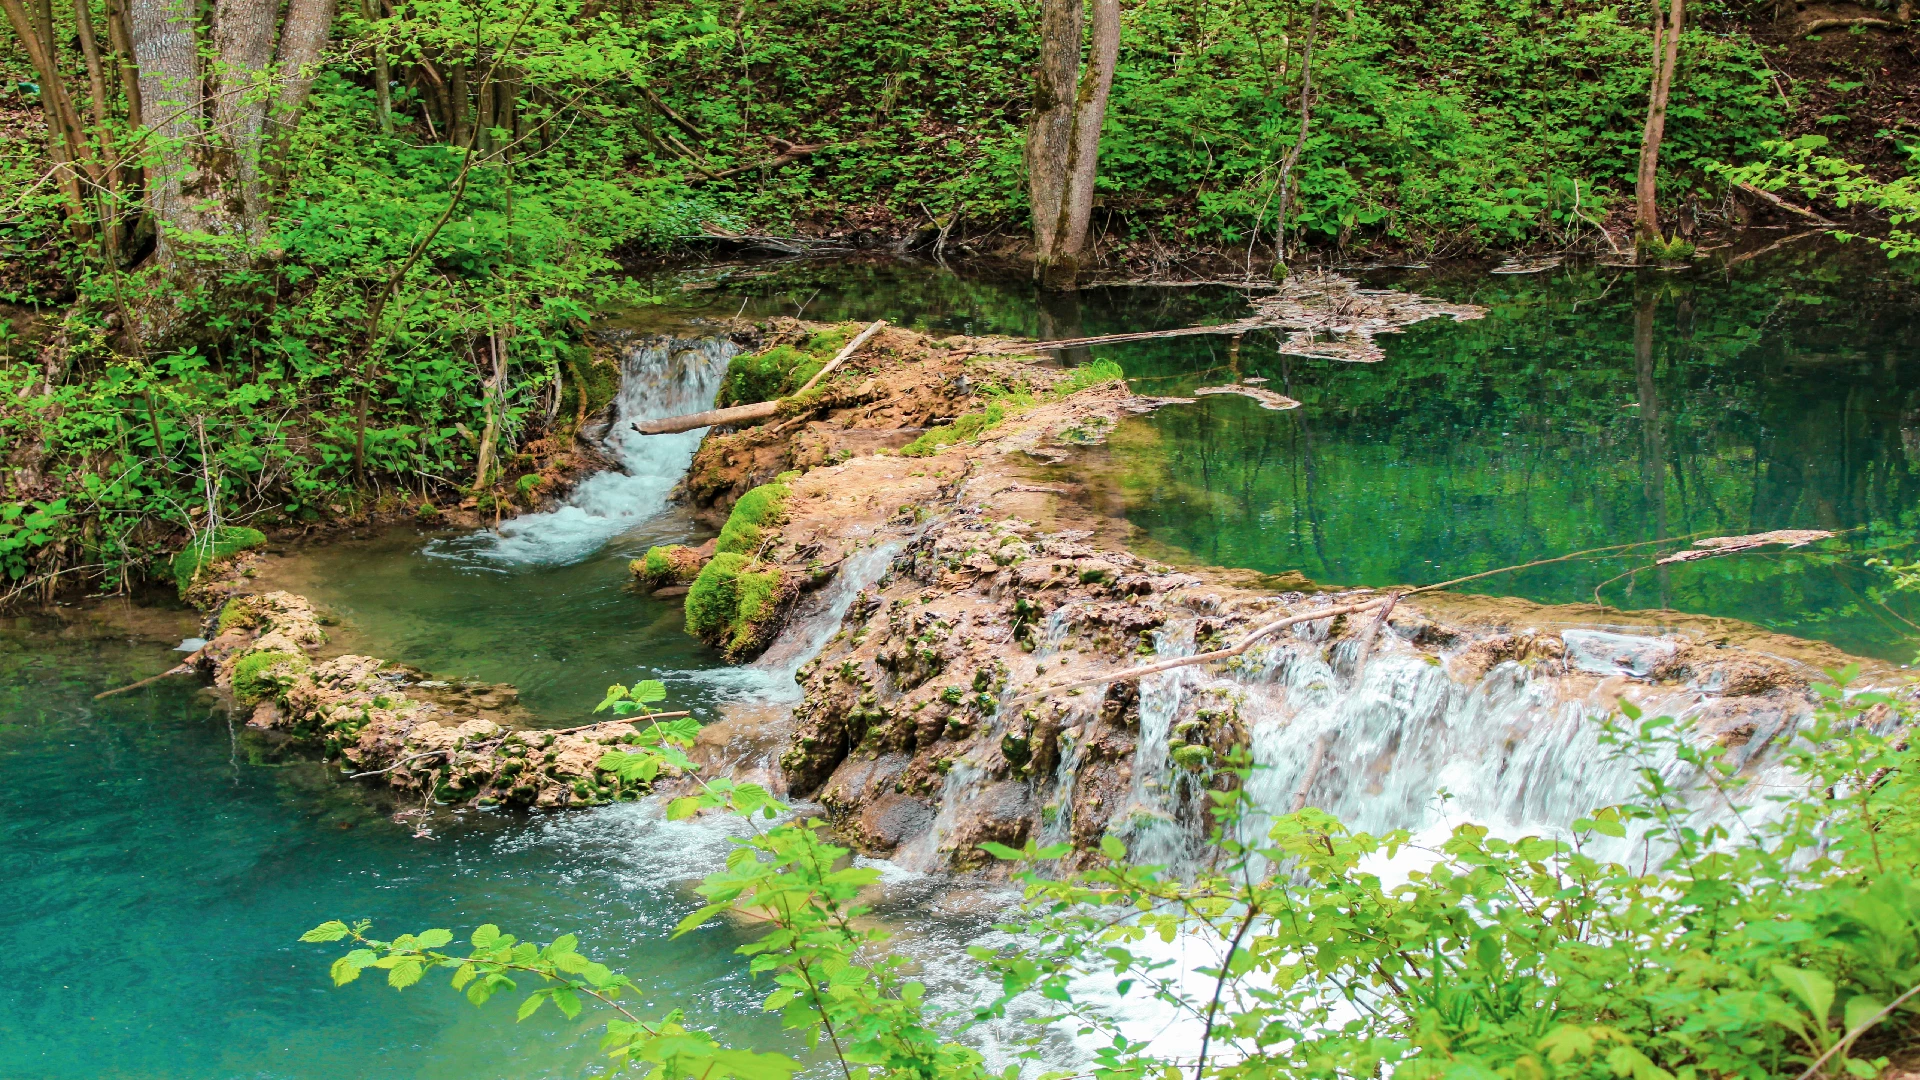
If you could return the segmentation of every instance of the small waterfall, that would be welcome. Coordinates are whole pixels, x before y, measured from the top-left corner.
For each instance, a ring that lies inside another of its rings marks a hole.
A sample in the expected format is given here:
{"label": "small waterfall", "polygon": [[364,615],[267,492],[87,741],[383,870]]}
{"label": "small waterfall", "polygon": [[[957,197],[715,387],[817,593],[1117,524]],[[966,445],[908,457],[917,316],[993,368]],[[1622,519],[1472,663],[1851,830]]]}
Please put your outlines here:
{"label": "small waterfall", "polygon": [[818,654],[842,624],[858,593],[874,584],[887,572],[902,545],[887,542],[848,556],[831,581],[818,592],[802,600],[776,639],[757,660],[744,666],[703,670],[690,675],[727,692],[730,696],[765,703],[797,704],[802,695],[795,676],[801,666]]}
{"label": "small waterfall", "polygon": [[622,362],[622,381],[606,446],[622,467],[597,473],[578,484],[563,504],[553,510],[520,516],[493,529],[428,546],[427,555],[498,567],[565,564],[587,558],[609,540],[665,510],[671,489],[679,482],[706,432],[704,428],[676,434],[644,436],[633,430],[633,421],[679,415],[711,408],[737,346],[724,337],[642,339],[629,345]]}

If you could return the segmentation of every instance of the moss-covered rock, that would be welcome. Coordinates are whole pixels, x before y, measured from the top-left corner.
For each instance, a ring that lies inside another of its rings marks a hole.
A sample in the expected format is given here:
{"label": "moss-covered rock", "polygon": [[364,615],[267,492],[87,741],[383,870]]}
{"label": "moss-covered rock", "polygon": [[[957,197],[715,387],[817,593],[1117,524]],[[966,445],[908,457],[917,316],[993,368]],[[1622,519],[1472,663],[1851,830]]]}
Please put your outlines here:
{"label": "moss-covered rock", "polygon": [[232,679],[233,698],[241,705],[250,705],[277,698],[287,689],[298,675],[311,670],[311,661],[303,654],[274,650],[265,650],[244,655],[235,663]]}
{"label": "moss-covered rock", "polygon": [[794,393],[823,368],[830,358],[850,340],[856,328],[850,324],[817,331],[798,343],[780,344],[757,353],[743,353],[732,358],[716,403],[717,408],[769,401]]}
{"label": "moss-covered rock", "polygon": [[698,576],[706,561],[705,557],[694,549],[683,545],[662,545],[649,548],[643,557],[630,563],[630,570],[637,580],[648,587],[657,588],[672,585],[691,584]]}
{"label": "moss-covered rock", "polygon": [[718,554],[700,571],[689,592],[685,606],[687,630],[694,636],[723,652],[729,661],[737,662],[750,657],[765,647],[777,629],[780,615],[796,591],[789,583],[783,570],[732,551]]}
{"label": "moss-covered rock", "polygon": [[766,531],[780,523],[790,488],[785,482],[777,481],[750,489],[735,504],[716,542],[716,552],[753,555],[758,552]]}
{"label": "moss-covered rock", "polygon": [[263,544],[267,537],[259,530],[241,526],[220,526],[201,533],[173,558],[171,566],[173,576],[183,597],[203,571],[238,552]]}
{"label": "moss-covered rock", "polygon": [[222,608],[217,619],[216,632],[223,633],[234,628],[251,629],[261,626],[260,616],[255,611],[250,597],[236,597],[229,600]]}

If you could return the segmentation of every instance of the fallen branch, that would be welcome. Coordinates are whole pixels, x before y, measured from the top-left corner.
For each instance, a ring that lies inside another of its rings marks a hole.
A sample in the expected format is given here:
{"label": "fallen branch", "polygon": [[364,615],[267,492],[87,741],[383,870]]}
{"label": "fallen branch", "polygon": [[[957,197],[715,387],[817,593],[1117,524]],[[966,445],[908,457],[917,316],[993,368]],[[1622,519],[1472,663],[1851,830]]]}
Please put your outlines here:
{"label": "fallen branch", "polygon": [[1879,27],[1896,30],[1909,28],[1909,24],[1897,21],[1877,18],[1864,17],[1860,18],[1825,18],[1813,20],[1798,31],[1802,36],[1826,29],[1857,26],[1872,27]]}
{"label": "fallen branch", "polygon": [[1746,183],[1739,183],[1738,188],[1780,209],[1826,226],[1836,226],[1837,224],[1813,211],[1790,203],[1775,194]]}
{"label": "fallen branch", "polygon": [[702,180],[721,180],[744,174],[782,166],[830,147],[832,143],[808,144],[793,144],[783,140],[773,139],[777,154],[773,159],[732,167],[714,172],[702,171],[702,177],[690,179],[688,183],[696,183]]}
{"label": "fallen branch", "polygon": [[1323,766],[1331,737],[1330,733],[1323,732],[1316,740],[1307,770],[1301,782],[1297,787],[1290,802],[1289,812],[1296,813],[1304,809],[1309,791],[1318,778]]}
{"label": "fallen branch", "polygon": [[1015,353],[1076,348],[1098,345],[1189,336],[1241,334],[1252,330],[1273,328],[1273,323],[1260,319],[1245,319],[1216,325],[1189,327],[1159,331],[1126,333],[1037,342],[1011,342],[990,346],[979,351],[986,354],[1003,353]]}
{"label": "fallen branch", "polygon": [[885,320],[877,320],[846,345],[835,357],[793,395],[788,398],[673,417],[635,422],[632,428],[643,435],[669,434],[718,425],[736,425],[768,419],[778,414],[783,402],[804,394],[851,356],[872,336],[887,324]]}
{"label": "fallen branch", "polygon": [[159,674],[116,689],[105,691],[94,695],[94,700],[99,700],[146,686],[173,675],[189,673],[193,671],[193,661],[197,654],[175,667]]}

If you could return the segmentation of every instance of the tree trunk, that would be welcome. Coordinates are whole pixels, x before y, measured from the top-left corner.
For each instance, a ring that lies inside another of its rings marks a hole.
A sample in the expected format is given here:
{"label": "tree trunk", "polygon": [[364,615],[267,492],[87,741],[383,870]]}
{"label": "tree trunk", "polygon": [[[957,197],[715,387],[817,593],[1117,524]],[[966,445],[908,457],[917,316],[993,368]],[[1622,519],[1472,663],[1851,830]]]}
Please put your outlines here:
{"label": "tree trunk", "polygon": [[1653,65],[1648,114],[1643,133],[1636,187],[1635,237],[1637,250],[1644,250],[1650,241],[1661,241],[1656,199],[1658,159],[1672,83],[1677,63],[1679,41],[1683,26],[1684,0],[1671,0],[1670,10],[1663,13],[1658,0],[1653,0]]}
{"label": "tree trunk", "polygon": [[199,151],[199,183],[220,193],[211,200],[202,200],[202,227],[214,236],[243,239],[249,248],[264,240],[267,215],[262,171],[271,87],[265,82],[274,52],[277,4],[267,0],[215,0],[212,37],[218,58],[213,64],[215,96],[211,104],[211,136]]}
{"label": "tree trunk", "polygon": [[1310,129],[1312,97],[1312,68],[1313,52],[1322,10],[1322,0],[1315,0],[1303,44],[1302,84],[1299,107],[1300,123],[1295,142],[1284,155],[1278,177],[1275,255],[1277,265],[1284,268],[1286,261],[1286,230],[1291,200],[1292,174],[1302,154]]}
{"label": "tree trunk", "polygon": [[1073,289],[1077,282],[1080,258],[1085,247],[1095,189],[1099,141],[1117,61],[1120,32],[1119,0],[1092,0],[1093,8],[1089,57],[1076,94],[1064,169],[1065,181],[1050,249],[1041,249],[1040,275],[1044,288]]}
{"label": "tree trunk", "polygon": [[84,140],[84,129],[59,71],[57,55],[52,47],[51,11],[38,3],[31,12],[18,0],[0,0],[9,21],[40,81],[40,98],[49,133],[49,149],[62,190],[68,202],[70,228],[77,237],[87,236],[87,218],[79,181],[79,169],[89,161],[88,147]]}
{"label": "tree trunk", "polygon": [[[378,125],[382,135],[391,135],[393,131],[391,89],[391,70],[385,46],[376,42],[372,54],[378,113]],[[361,0],[362,16],[370,22],[378,20],[381,16],[372,0]]]}
{"label": "tree trunk", "polygon": [[138,68],[134,58],[125,0],[107,0],[107,20],[109,40],[115,55],[117,71],[127,103],[129,127],[136,130],[145,125],[138,76]]}
{"label": "tree trunk", "polygon": [[465,146],[470,144],[469,101],[466,64],[457,60],[449,66],[448,80],[450,113],[447,119],[450,145]]}
{"label": "tree trunk", "polygon": [[289,141],[320,71],[320,62],[336,11],[335,0],[289,0],[276,54],[277,86],[269,119],[276,128],[270,170],[277,175],[282,168]]}
{"label": "tree trunk", "polygon": [[1042,258],[1053,249],[1067,182],[1067,150],[1072,134],[1076,75],[1078,71],[1083,17],[1082,0],[1041,0],[1039,60],[1035,75],[1025,157],[1036,250]]}

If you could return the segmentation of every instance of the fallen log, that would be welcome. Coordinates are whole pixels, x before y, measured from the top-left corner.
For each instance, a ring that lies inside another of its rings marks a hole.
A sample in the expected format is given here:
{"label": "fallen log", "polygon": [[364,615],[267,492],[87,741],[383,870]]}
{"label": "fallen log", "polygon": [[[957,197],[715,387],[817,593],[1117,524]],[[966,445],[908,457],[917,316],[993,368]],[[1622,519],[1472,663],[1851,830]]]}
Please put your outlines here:
{"label": "fallen log", "polygon": [[[643,435],[679,433],[703,427],[723,425],[734,426],[765,420],[777,415],[785,398],[772,401],[712,410],[675,417],[637,421],[632,428]],[[877,320],[852,340],[791,397],[797,397],[806,393],[857,351],[872,336],[887,324],[885,320]]]}
{"label": "fallen log", "polygon": [[1780,209],[1823,225],[1832,226],[1836,224],[1814,211],[1790,203],[1774,193],[1766,191],[1748,183],[1738,183],[1739,189],[1764,201]]}

